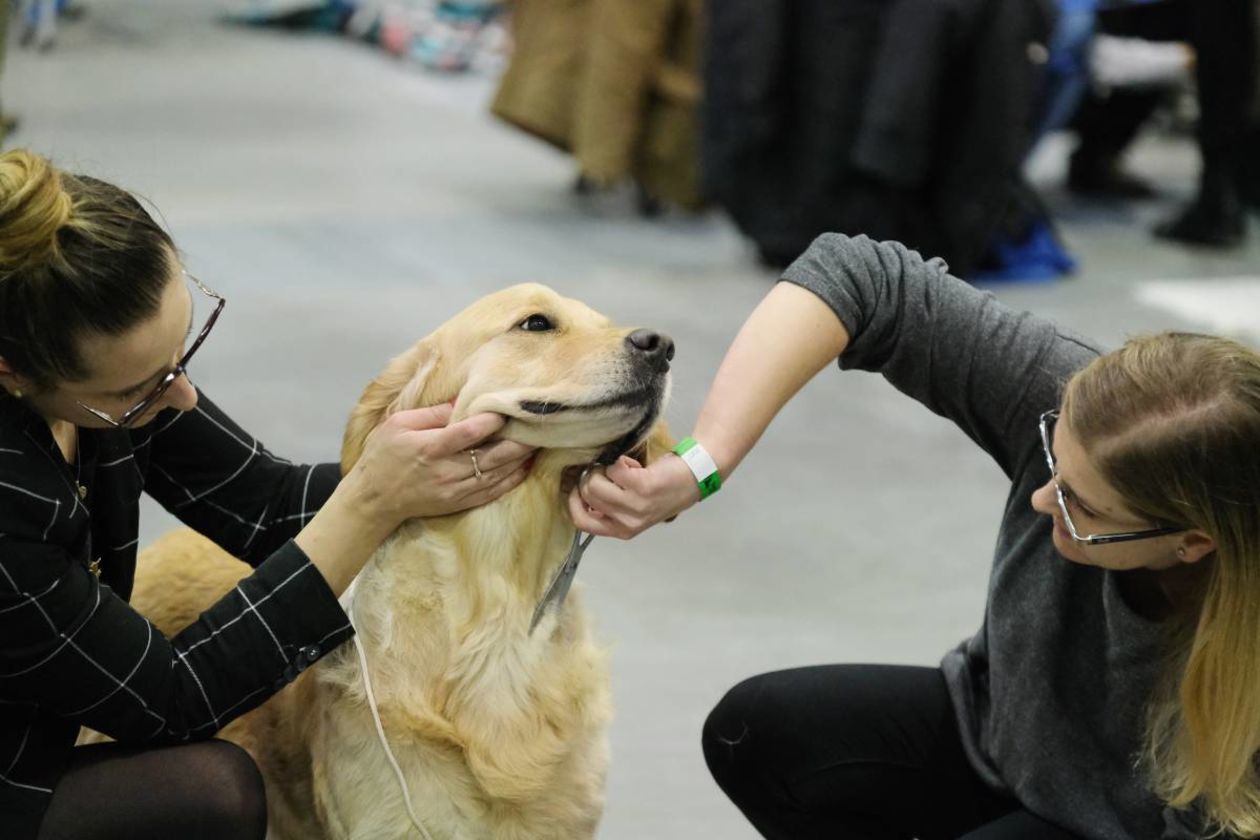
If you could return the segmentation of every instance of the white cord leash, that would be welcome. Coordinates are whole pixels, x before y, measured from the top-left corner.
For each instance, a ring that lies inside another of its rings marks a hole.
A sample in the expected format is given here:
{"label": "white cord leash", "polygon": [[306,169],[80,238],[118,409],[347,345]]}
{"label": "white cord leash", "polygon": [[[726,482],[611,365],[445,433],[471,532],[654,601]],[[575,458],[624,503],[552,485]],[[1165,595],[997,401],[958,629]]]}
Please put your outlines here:
{"label": "white cord leash", "polygon": [[[417,816],[413,807],[404,775],[389,745],[378,710],[371,682],[367,658],[356,629],[353,641],[358,653],[367,699],[372,715],[380,743],[395,773],[409,818],[424,840],[433,840]],[[354,622],[353,610],[354,600],[352,591],[349,600],[349,608],[348,613],[353,628]]]}
{"label": "white cord leash", "polygon": [[[366,654],[356,629],[353,641],[359,658],[367,699],[380,743],[395,773],[409,818],[424,840],[433,840],[419,819],[413,807],[404,775],[389,745],[379,713],[372,686]],[[534,612],[529,629],[531,633],[549,608],[555,605],[557,609],[563,604],[584,552],[594,537],[578,531],[574,536],[568,555],[556,573]],[[356,578],[343,596],[347,602],[347,613],[353,628]],[[473,455],[474,469],[478,465]]]}

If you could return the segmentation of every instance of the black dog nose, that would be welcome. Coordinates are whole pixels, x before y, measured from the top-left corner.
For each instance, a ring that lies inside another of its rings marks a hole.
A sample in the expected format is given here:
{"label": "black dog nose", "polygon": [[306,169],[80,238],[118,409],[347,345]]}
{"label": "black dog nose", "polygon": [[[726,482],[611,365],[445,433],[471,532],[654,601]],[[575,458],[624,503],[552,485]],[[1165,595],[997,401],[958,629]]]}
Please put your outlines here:
{"label": "black dog nose", "polygon": [[673,358],[675,349],[673,340],[669,337],[648,329],[638,329],[629,334],[626,338],[626,342],[633,350],[645,353],[650,361],[666,366]]}

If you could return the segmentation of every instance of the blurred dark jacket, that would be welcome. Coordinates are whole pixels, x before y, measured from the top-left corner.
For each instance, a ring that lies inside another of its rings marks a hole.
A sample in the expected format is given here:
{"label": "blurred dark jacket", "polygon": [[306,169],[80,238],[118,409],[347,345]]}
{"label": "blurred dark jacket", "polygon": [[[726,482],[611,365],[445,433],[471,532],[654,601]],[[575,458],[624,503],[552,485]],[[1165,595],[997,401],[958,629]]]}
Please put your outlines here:
{"label": "blurred dark jacket", "polygon": [[1250,117],[1254,125],[1260,128],[1260,0],[1252,0],[1251,18],[1252,28],[1252,50],[1251,54],[1253,62],[1253,86],[1250,111]]}
{"label": "blurred dark jacket", "polygon": [[701,146],[703,180],[707,195],[726,208],[770,263],[784,264],[803,251],[818,233],[836,231],[899,240],[928,254],[945,258],[959,275],[973,271],[998,232],[1015,230],[1033,202],[1020,170],[1032,139],[1040,73],[1055,16],[1055,0],[709,0],[707,6]]}
{"label": "blurred dark jacket", "polygon": [[494,115],[575,155],[580,173],[596,183],[611,184],[628,177],[638,180],[651,195],[687,207],[699,206],[696,112],[700,95],[699,66],[701,0],[517,0],[511,4],[514,53],[491,108]]}

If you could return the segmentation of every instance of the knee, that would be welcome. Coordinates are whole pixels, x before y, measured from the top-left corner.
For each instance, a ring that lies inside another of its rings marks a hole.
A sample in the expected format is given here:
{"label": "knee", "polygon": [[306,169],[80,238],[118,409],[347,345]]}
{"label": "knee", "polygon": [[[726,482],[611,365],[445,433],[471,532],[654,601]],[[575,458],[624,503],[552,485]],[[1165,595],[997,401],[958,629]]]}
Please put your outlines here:
{"label": "knee", "polygon": [[267,815],[265,788],[262,776],[257,766],[248,753],[237,745],[225,741],[215,740],[204,745],[211,753],[203,765],[205,776],[200,780],[205,796],[200,800],[204,811],[201,815],[204,825],[218,827],[210,836],[229,838],[256,838],[262,840],[266,833]]}
{"label": "knee", "polygon": [[706,762],[716,781],[725,789],[729,789],[737,776],[761,763],[755,756],[757,746],[766,736],[763,718],[765,675],[745,680],[730,689],[708,715],[702,729],[702,747]]}

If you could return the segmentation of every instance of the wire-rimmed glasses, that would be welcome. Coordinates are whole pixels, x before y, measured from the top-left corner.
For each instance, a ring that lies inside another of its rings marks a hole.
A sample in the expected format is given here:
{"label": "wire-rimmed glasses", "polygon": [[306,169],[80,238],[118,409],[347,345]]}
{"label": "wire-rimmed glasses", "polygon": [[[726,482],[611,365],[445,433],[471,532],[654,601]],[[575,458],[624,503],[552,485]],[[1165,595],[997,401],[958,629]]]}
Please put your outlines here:
{"label": "wire-rimmed glasses", "polygon": [[174,366],[145,397],[117,417],[79,401],[78,405],[100,420],[116,428],[126,428],[162,397],[175,381],[186,373],[187,364],[205,340],[218,318],[226,302],[224,297],[206,286],[197,278],[185,271],[185,276],[204,294],[217,302],[200,332],[189,348]]}
{"label": "wire-rimmed glasses", "polygon": [[1181,532],[1185,528],[1173,527],[1162,527],[1132,532],[1104,534],[1081,535],[1074,524],[1068,509],[1067,497],[1059,482],[1057,468],[1052,448],[1053,425],[1059,415],[1059,410],[1051,410],[1040,414],[1039,425],[1041,439],[1057,500],[1066,528],[1074,541],[1088,545],[1102,545],[1151,538]]}

